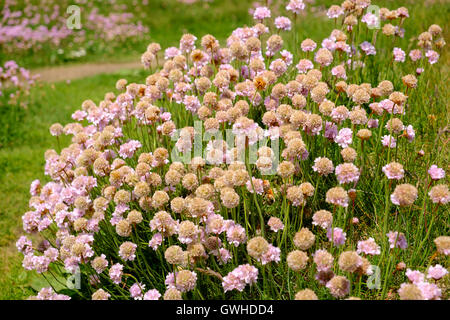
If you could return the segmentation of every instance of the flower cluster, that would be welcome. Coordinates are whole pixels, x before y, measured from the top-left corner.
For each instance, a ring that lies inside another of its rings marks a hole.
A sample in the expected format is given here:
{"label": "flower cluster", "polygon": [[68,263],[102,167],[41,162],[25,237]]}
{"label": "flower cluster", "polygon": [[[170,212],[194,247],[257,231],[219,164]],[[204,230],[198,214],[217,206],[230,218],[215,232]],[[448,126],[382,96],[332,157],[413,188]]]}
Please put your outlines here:
{"label": "flower cluster", "polygon": [[[342,20],[342,29],[333,29],[325,40],[302,39],[290,52],[287,44],[296,16],[306,9],[304,1],[292,0],[286,4],[285,16],[274,17],[269,7],[258,7],[252,13],[255,25],[234,30],[223,45],[210,33],[199,39],[191,34],[183,34],[178,47],[164,49],[164,62],[158,65],[157,56],[163,51],[159,44],[151,42],[141,60],[149,74],[143,83],[130,83],[125,79],[117,80],[115,92],[108,92],[100,103],[87,99],[72,116],[76,122],[51,126],[51,135],[71,135],[71,144],[59,152],[51,149],[45,153],[45,174],[52,180],[43,185],[38,181],[32,182],[30,208],[22,217],[25,233],[43,233],[49,241],[43,248],[35,248],[27,237],[20,237],[16,247],[24,254],[23,264],[26,269],[40,272],[63,267],[71,274],[79,270],[86,275],[84,294],[95,299],[121,298],[146,299],[165,299],[233,297],[260,297],[317,299],[319,293],[307,288],[295,293],[295,283],[310,283],[312,288],[323,287],[320,298],[346,298],[351,291],[369,295],[358,284],[373,273],[377,263],[391,276],[394,266],[392,259],[409,257],[408,268],[425,268],[418,256],[436,224],[443,224],[440,214],[449,200],[448,186],[436,181],[444,178],[445,172],[436,166],[424,170],[425,180],[410,171],[411,162],[408,155],[415,146],[415,134],[410,97],[426,75],[403,74],[418,62],[409,61],[397,46],[392,59],[408,67],[397,66],[402,77],[388,77],[388,70],[383,70],[380,52],[392,52],[374,41],[369,45],[362,36],[368,33],[353,30],[375,24],[374,18],[363,14],[370,2],[348,0],[328,10],[328,18]],[[409,16],[405,8],[382,10],[383,32],[379,37],[402,36],[401,22]],[[400,287],[399,297],[436,299],[442,296],[435,286],[423,280]],[[420,35],[418,45],[431,57],[432,39],[442,34],[437,27],[430,28],[429,36]],[[444,259],[449,253],[449,238],[443,235],[435,239],[436,259]],[[439,281],[447,274],[443,267],[434,266],[429,272],[433,280]],[[383,279],[382,299],[390,289],[396,284]],[[432,62],[424,68],[431,73]]]}
{"label": "flower cluster", "polygon": [[28,70],[24,68],[19,66],[14,60],[10,60],[5,62],[3,66],[0,66],[0,98],[6,98],[9,105],[19,105],[24,108],[27,107],[28,101],[27,99],[23,99],[21,98],[28,96],[30,87],[34,86],[36,82],[40,75],[34,75]]}

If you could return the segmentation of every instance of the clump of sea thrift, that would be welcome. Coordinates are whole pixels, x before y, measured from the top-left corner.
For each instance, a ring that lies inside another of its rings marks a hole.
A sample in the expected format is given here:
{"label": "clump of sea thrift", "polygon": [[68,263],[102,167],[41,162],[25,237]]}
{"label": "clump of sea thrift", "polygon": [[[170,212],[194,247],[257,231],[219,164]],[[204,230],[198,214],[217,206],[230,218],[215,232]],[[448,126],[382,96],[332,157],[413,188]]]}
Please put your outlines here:
{"label": "clump of sea thrift", "polygon": [[[274,17],[270,7],[259,7],[252,11],[255,25],[236,29],[223,43],[208,34],[199,39],[191,34],[182,35],[179,46],[164,49],[164,61],[159,61],[160,44],[149,45],[141,60],[148,73],[144,83],[133,83],[121,78],[101,102],[86,100],[72,116],[76,123],[51,125],[50,133],[56,137],[72,135],[72,144],[60,151],[48,150],[45,155],[45,172],[52,181],[44,184],[35,179],[30,188],[30,209],[22,217],[25,233],[41,233],[50,240],[36,245],[24,235],[15,245],[24,256],[24,269],[45,273],[65,268],[69,273],[83,272],[83,296],[97,300],[118,299],[152,300],[260,298],[311,300],[329,298],[353,300],[368,297],[362,283],[375,271],[371,263],[380,265],[389,277],[382,282],[381,298],[394,296],[401,299],[441,299],[445,293],[440,288],[448,272],[442,259],[450,253],[448,236],[437,233],[450,198],[444,170],[436,165],[416,171],[410,162],[423,161],[426,157],[417,145],[415,141],[413,91],[423,87],[423,78],[438,58],[440,27],[434,26],[418,37],[417,48],[407,53],[399,45],[383,48],[369,37],[376,18],[365,11],[371,1],[345,1],[328,9],[327,16],[340,21],[326,39],[298,38],[298,45],[288,52],[289,32],[296,32],[300,26],[297,15],[308,9],[302,0],[287,1],[282,15]],[[405,8],[390,10],[380,10],[382,29],[378,37],[403,37],[402,23],[409,15]],[[385,69],[370,67],[382,60],[380,52],[387,53],[397,72],[387,81]],[[35,299],[68,299],[45,287]],[[430,65],[417,77],[407,72],[418,62]],[[391,275],[396,273],[406,283],[397,286]],[[308,284],[301,288],[294,286],[299,280]],[[431,245],[434,237],[433,253],[423,249]]]}

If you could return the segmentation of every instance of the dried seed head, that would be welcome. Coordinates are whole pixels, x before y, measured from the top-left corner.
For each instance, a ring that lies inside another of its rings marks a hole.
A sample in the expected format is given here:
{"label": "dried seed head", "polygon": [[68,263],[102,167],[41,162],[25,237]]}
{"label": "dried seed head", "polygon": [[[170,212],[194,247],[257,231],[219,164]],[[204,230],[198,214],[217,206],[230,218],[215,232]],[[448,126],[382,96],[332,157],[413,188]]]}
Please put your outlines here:
{"label": "dried seed head", "polygon": [[394,191],[391,195],[391,201],[395,204],[401,206],[408,206],[412,205],[415,200],[416,200],[418,195],[418,191],[417,188],[409,184],[399,184],[401,185],[397,185]]}
{"label": "dried seed head", "polygon": [[292,270],[296,272],[302,270],[306,267],[308,261],[308,257],[306,253],[302,251],[298,250],[294,250],[288,254],[286,260],[288,265]]}
{"label": "dried seed head", "polygon": [[263,255],[269,250],[269,245],[267,241],[263,237],[259,236],[249,240],[247,244],[247,248],[248,254],[252,257],[257,260],[260,260]]}
{"label": "dried seed head", "polygon": [[302,250],[307,250],[313,246],[315,242],[315,235],[307,228],[303,228],[298,232],[296,233],[293,239],[294,245]]}
{"label": "dried seed head", "polygon": [[295,300],[318,300],[318,298],[314,291],[310,289],[305,289],[298,291],[295,296]]}
{"label": "dried seed head", "polygon": [[422,300],[424,299],[421,291],[415,284],[411,284],[403,283],[398,291],[401,300]]}

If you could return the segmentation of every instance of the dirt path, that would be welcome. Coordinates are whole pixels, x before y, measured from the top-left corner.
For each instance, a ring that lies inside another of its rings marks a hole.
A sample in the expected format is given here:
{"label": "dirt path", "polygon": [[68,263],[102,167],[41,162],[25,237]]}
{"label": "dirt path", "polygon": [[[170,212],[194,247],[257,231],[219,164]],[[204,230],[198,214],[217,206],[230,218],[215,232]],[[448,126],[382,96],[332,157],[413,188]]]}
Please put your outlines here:
{"label": "dirt path", "polygon": [[72,80],[95,75],[105,73],[110,73],[118,71],[124,69],[137,69],[142,68],[142,64],[138,60],[131,62],[109,63],[89,63],[77,65],[61,66],[51,67],[47,67],[33,70],[33,74],[40,74],[41,81],[50,82],[55,82],[68,80]]}

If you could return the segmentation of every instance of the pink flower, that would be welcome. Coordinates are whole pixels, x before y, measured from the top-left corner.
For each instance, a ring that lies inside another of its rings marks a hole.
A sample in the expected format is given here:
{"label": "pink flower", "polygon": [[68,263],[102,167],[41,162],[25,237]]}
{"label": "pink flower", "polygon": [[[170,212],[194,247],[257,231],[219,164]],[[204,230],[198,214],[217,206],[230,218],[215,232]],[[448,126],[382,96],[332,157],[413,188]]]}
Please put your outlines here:
{"label": "pink flower", "polygon": [[288,66],[292,64],[293,58],[293,54],[290,52],[286,50],[282,50],[280,53],[280,55],[283,57],[281,58]]}
{"label": "pink flower", "polygon": [[342,128],[334,139],[334,140],[340,147],[345,148],[349,146],[352,142],[352,130],[349,128]]}
{"label": "pink flower", "polygon": [[435,284],[433,284],[425,282],[421,282],[416,284],[416,285],[420,290],[424,299],[427,300],[439,300],[441,296],[442,292],[440,288]]}
{"label": "pink flower", "polygon": [[25,255],[23,260],[22,263],[23,268],[27,270],[33,270],[34,267],[33,262],[33,258],[34,256],[32,252],[29,253]]}
{"label": "pink flower", "polygon": [[281,250],[277,247],[276,247],[271,244],[269,244],[269,248],[267,252],[261,257],[261,261],[262,265],[264,265],[271,262],[279,262],[281,258],[280,259]]}
{"label": "pink flower", "polygon": [[382,144],[384,147],[395,148],[396,146],[396,140],[393,136],[389,135],[384,135],[382,138]]}
{"label": "pink flower", "polygon": [[338,129],[336,124],[332,123],[333,122],[326,121],[325,125],[324,136],[326,138],[330,140],[334,140],[338,133]]}
{"label": "pink flower", "polygon": [[[150,227],[152,231],[156,230],[159,232],[166,234],[172,234],[178,231],[178,227],[179,223],[170,217],[163,216],[163,217],[155,215],[151,221],[150,222]],[[157,234],[154,235],[157,236]]]}
{"label": "pink flower", "polygon": [[340,124],[341,123],[346,120],[349,116],[349,113],[347,109],[345,108],[334,108],[331,113],[330,115],[333,121]]}
{"label": "pink flower", "polygon": [[328,9],[327,14],[328,18],[332,19],[336,19],[337,18],[343,14],[344,14],[344,10],[339,6],[336,5],[332,6]]}
{"label": "pink flower", "polygon": [[285,62],[281,59],[276,59],[270,64],[269,69],[274,72],[277,76],[281,76],[282,75],[286,72],[287,68],[287,66]]}
{"label": "pink flower", "polygon": [[388,179],[392,179],[399,180],[403,178],[404,176],[404,171],[403,167],[399,164],[394,162],[395,163],[386,164],[388,165],[383,166],[382,171],[384,172]]}
{"label": "pink flower", "polygon": [[416,49],[410,51],[409,56],[413,62],[417,61],[417,60],[421,59],[422,55],[422,52],[420,50]]}
{"label": "pink flower", "polygon": [[247,122],[243,122],[237,121],[233,124],[232,131],[237,137],[236,138],[237,144],[244,143],[248,138],[248,144],[253,145],[258,141],[262,139],[264,135],[264,130],[261,129],[258,124],[252,120],[253,121]]}
{"label": "pink flower", "polygon": [[322,46],[330,51],[335,51],[336,47],[336,43],[334,39],[328,38],[324,38],[326,39],[323,39],[321,44]]}
{"label": "pink flower", "polygon": [[136,258],[135,251],[136,251],[137,245],[131,242],[127,241],[122,244],[119,249],[119,256],[125,261],[132,261]]}
{"label": "pink flower", "polygon": [[49,266],[51,262],[50,259],[45,256],[34,256],[33,259],[33,266],[37,273],[43,273],[47,271]]}
{"label": "pink flower", "polygon": [[178,48],[174,47],[170,47],[166,49],[164,55],[165,59],[167,60],[179,55],[182,53]]}
{"label": "pink flower", "polygon": [[241,265],[236,268],[223,278],[222,286],[223,286],[225,292],[230,291],[235,289],[239,291],[243,291],[243,290],[248,283],[250,285],[256,283],[258,274],[258,269],[255,267],[248,264],[244,264],[246,265]]}
{"label": "pink flower", "polygon": [[70,272],[70,273],[74,273],[78,271],[76,270],[79,270],[79,258],[73,257],[69,257],[64,260],[64,268]]}
{"label": "pink flower", "polygon": [[[327,250],[323,249],[318,249],[313,255],[313,260],[316,265],[318,271],[321,272],[327,272],[331,271],[331,268],[333,264],[333,258],[332,256]],[[328,257],[332,259],[325,259],[323,258],[328,258]]]}
{"label": "pink flower", "polygon": [[361,23],[362,22],[366,23],[369,28],[372,28],[378,26],[380,21],[378,16],[369,12],[370,13],[365,14],[361,19]]}
{"label": "pink flower", "polygon": [[414,140],[415,136],[415,130],[414,130],[412,125],[408,125],[406,128],[406,137],[409,143],[410,141],[410,143]]}
{"label": "pink flower", "polygon": [[231,244],[232,244],[236,247],[238,247],[242,242],[243,244],[246,240],[246,234],[245,230],[241,225],[237,224],[233,224],[233,225],[229,227],[226,229],[227,241]]}
{"label": "pink flower", "polygon": [[198,38],[190,34],[185,34],[180,40],[180,50],[183,52],[190,52],[192,51],[196,48],[195,43],[195,42],[197,39]]}
{"label": "pink flower", "polygon": [[[381,104],[376,102],[374,103],[369,104],[369,108],[371,109],[373,113],[379,116],[381,116],[383,114],[384,110]],[[369,121],[372,120],[371,118]]]}
{"label": "pink flower", "polygon": [[404,62],[406,54],[405,53],[401,48],[396,47],[393,49],[394,59],[395,61],[400,62]]}
{"label": "pink flower", "polygon": [[396,104],[394,104],[391,100],[387,99],[383,99],[385,100],[380,101],[379,105],[390,114],[392,113],[397,114],[403,113],[403,107]]}
{"label": "pink flower", "polygon": [[170,120],[171,120],[171,113],[169,112],[163,112],[160,117],[162,121],[166,122]]}
{"label": "pink flower", "polygon": [[271,16],[271,11],[266,7],[259,7],[257,8],[256,8],[253,14],[253,18],[256,20],[262,20],[266,18],[270,18]]}
{"label": "pink flower", "polygon": [[81,110],[79,110],[75,111],[72,115],[72,119],[76,120],[77,121],[81,121],[85,118],[87,117],[87,113],[86,112]]}
{"label": "pink flower", "polygon": [[149,247],[156,251],[159,246],[161,245],[162,241],[162,237],[161,233],[155,233],[149,243]]}
{"label": "pink flower", "polygon": [[71,299],[70,296],[65,295],[61,294],[56,294],[53,290],[53,289],[49,287],[47,288],[42,288],[39,292],[36,297],[39,300],[69,300]]}
{"label": "pink flower", "polygon": [[273,232],[277,232],[284,229],[284,225],[280,219],[275,217],[271,217],[268,221],[267,223],[270,228]]}
{"label": "pink flower", "polygon": [[377,128],[378,126],[378,119],[369,119],[368,122],[368,128]]}
{"label": "pink flower", "polygon": [[394,231],[390,231],[387,235],[389,239],[390,247],[391,249],[395,247],[402,249],[406,249],[408,245],[407,246],[407,241],[405,235],[402,233],[399,234],[397,231],[393,232]]}
{"label": "pink flower", "polygon": [[[346,277],[340,276],[335,276],[337,277],[332,277],[334,278],[326,283],[326,287],[329,289],[331,294],[336,298],[342,298],[344,297],[350,293],[350,281],[345,278]],[[343,279],[339,286],[333,281],[331,280],[335,279],[338,279],[338,277]]]}
{"label": "pink flower", "polygon": [[143,300],[160,300],[158,299],[162,296],[161,295],[156,289],[152,289],[148,291],[144,294]]}
{"label": "pink flower", "polygon": [[25,236],[21,236],[16,243],[16,248],[17,248],[19,252],[23,253],[25,255],[29,254],[33,252],[32,243],[33,242],[26,237]]}
{"label": "pink flower", "polygon": [[363,9],[367,8],[370,5],[371,1],[369,0],[361,0],[359,1],[358,2],[358,7],[362,8]]}
{"label": "pink flower", "polygon": [[175,280],[176,274],[173,272],[169,272],[171,273],[168,273],[165,279],[165,284],[167,287],[168,288],[176,288]]}
{"label": "pink flower", "polygon": [[[260,195],[263,194],[264,190],[263,185],[263,180],[261,179],[256,178],[252,177],[252,181],[247,181],[246,184],[247,189],[250,193],[254,193],[255,192]],[[252,184],[253,182],[253,186],[252,188]]]}
{"label": "pink flower", "polygon": [[[350,45],[349,45],[343,41],[338,41],[337,43],[336,41],[335,49],[338,50],[348,53],[352,52],[351,51],[351,49]],[[350,64],[349,61],[348,64]]]}
{"label": "pink flower", "polygon": [[332,241],[333,238],[333,241],[334,245],[339,246],[344,244],[346,240],[346,233],[340,228],[336,227],[332,230],[330,227],[327,231],[327,237],[329,241]]}
{"label": "pink flower", "polygon": [[347,79],[345,67],[343,65],[340,65],[333,67],[331,71],[332,75],[338,78],[341,78],[345,80]]}
{"label": "pink flower", "polygon": [[428,172],[432,179],[435,180],[439,180],[445,177],[445,171],[441,168],[437,167],[436,165],[433,165],[429,168]]}
{"label": "pink flower", "polygon": [[58,249],[54,248],[49,248],[44,251],[44,256],[48,258],[51,261],[49,262],[54,262],[58,259],[59,253]]}
{"label": "pink flower", "polygon": [[401,17],[409,17],[409,13],[407,8],[401,7],[396,10],[398,15]]}
{"label": "pink flower", "polygon": [[33,196],[38,196],[40,194],[41,186],[40,181],[41,180],[37,179],[33,181],[30,186],[30,194]]}
{"label": "pink flower", "polygon": [[314,65],[313,64],[310,60],[306,59],[301,59],[297,65],[296,64],[296,69],[297,67],[299,73],[306,73],[308,70],[313,69]]}
{"label": "pink flower", "polygon": [[130,287],[129,292],[130,290],[130,296],[136,300],[142,300],[142,294],[144,289],[145,291],[145,284],[139,283],[135,283]]}
{"label": "pink flower", "polygon": [[207,233],[220,234],[225,231],[225,222],[222,216],[218,214],[212,214],[207,217],[207,224],[208,224],[206,229]]}
{"label": "pink flower", "polygon": [[406,273],[405,273],[408,278],[413,284],[417,284],[424,281],[425,277],[425,275],[419,271],[415,270],[407,269]]}
{"label": "pink flower", "polygon": [[376,50],[375,48],[370,42],[364,41],[364,42],[360,44],[361,49],[363,50],[366,55],[374,55],[376,54]]}
{"label": "pink flower", "polygon": [[437,62],[439,58],[439,54],[436,51],[432,50],[428,50],[425,55],[428,59],[428,61],[431,65]]}
{"label": "pink flower", "polygon": [[197,97],[193,96],[185,96],[183,100],[183,104],[185,105],[186,110],[190,111],[194,114],[198,112],[196,111],[200,108],[201,104]]}
{"label": "pink flower", "polygon": [[142,147],[142,145],[139,141],[135,140],[130,140],[129,142],[125,143],[120,146],[119,155],[123,158],[132,158],[136,150]]}
{"label": "pink flower", "polygon": [[277,140],[280,136],[280,131],[279,127],[275,126],[274,127],[270,127],[269,129],[264,131],[264,135],[265,137],[269,137],[272,140]]}
{"label": "pink flower", "polygon": [[302,0],[291,0],[287,6],[286,5],[286,9],[289,11],[292,11],[293,13],[298,14],[303,10],[305,9],[305,5]]}
{"label": "pink flower", "polygon": [[291,22],[289,18],[282,16],[280,16],[275,19],[274,23],[277,29],[280,29],[286,31],[291,30]]}
{"label": "pink flower", "polygon": [[354,164],[350,163],[345,163],[337,166],[335,170],[336,175],[337,179],[340,184],[346,183],[357,182],[359,179],[360,174],[359,170]]}
{"label": "pink flower", "polygon": [[311,52],[315,50],[317,46],[317,44],[313,41],[310,39],[306,39],[308,40],[305,40],[301,43],[301,47],[302,51],[307,52]]}
{"label": "pink flower", "polygon": [[376,244],[375,240],[372,238],[370,238],[364,241],[359,241],[357,247],[357,253],[359,254],[364,253],[370,255],[379,255],[380,253],[380,246]]}
{"label": "pink flower", "polygon": [[442,278],[448,273],[447,269],[438,264],[437,265],[429,267],[427,273],[427,278],[431,279],[438,280]]}
{"label": "pink flower", "polygon": [[120,284],[121,282],[123,266],[119,263],[115,263],[109,270],[109,275],[111,280],[116,284]]}
{"label": "pink flower", "polygon": [[227,263],[231,260],[232,257],[230,251],[224,248],[221,248],[217,251],[212,253],[217,256],[219,261],[218,260],[219,265],[223,265]]}
{"label": "pink flower", "polygon": [[444,205],[450,202],[450,195],[448,191],[448,186],[445,184],[440,184],[442,185],[437,185],[430,190],[428,194],[431,199],[433,203],[442,204]]}

